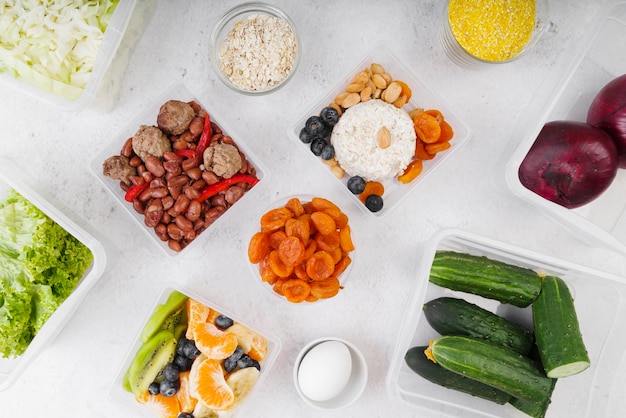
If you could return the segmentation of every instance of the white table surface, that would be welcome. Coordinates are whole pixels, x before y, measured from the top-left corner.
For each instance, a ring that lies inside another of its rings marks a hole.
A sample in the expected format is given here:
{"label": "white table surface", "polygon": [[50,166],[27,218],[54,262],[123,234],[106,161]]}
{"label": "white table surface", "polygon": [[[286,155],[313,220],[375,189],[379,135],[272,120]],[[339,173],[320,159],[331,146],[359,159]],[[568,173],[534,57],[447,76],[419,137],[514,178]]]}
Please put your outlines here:
{"label": "white table surface", "polygon": [[[405,417],[420,416],[413,407],[389,396],[385,383],[390,358],[414,273],[420,246],[441,228],[456,227],[536,251],[626,277],[626,259],[612,252],[586,246],[568,231],[521,201],[494,179],[502,175],[509,147],[517,141],[518,122],[543,84],[568,63],[569,55],[604,2],[584,0],[550,1],[551,16],[560,30],[521,60],[482,71],[470,71],[452,64],[442,51],[438,39],[440,2],[432,0],[269,1],[283,8],[295,22],[301,37],[304,54],[296,76],[284,89],[266,97],[247,97],[234,93],[219,82],[210,67],[207,55],[209,34],[214,20],[238,1],[158,1],[151,23],[134,49],[121,84],[119,101],[108,114],[88,109],[79,113],[66,113],[5,86],[0,86],[0,153],[16,162],[35,182],[42,196],[60,204],[65,213],[104,243],[109,258],[106,271],[53,343],[37,358],[14,385],[0,394],[0,417],[102,417],[135,416],[131,410],[121,409],[108,396],[109,388],[143,320],[166,282],[174,280],[279,336],[283,346],[275,364],[253,400],[251,416]],[[193,90],[206,91],[269,169],[271,178],[254,203],[208,233],[198,251],[178,259],[165,259],[87,170],[93,155],[150,102],[171,85],[182,80]],[[310,158],[287,137],[287,132],[323,94],[336,85],[365,55],[372,44],[384,39],[412,70],[435,89],[470,128],[474,136],[451,159],[386,217],[379,219],[361,213],[322,169],[309,169]],[[300,193],[323,195],[341,203],[351,216],[352,228],[358,236],[358,257],[347,286],[338,296],[323,303],[305,307],[278,303],[271,295],[262,293],[250,276],[244,253],[257,210],[279,197]],[[346,338],[361,348],[369,365],[369,380],[362,398],[345,410],[330,412],[314,411],[300,400],[292,383],[292,369],[298,350],[311,339],[329,335]]]}

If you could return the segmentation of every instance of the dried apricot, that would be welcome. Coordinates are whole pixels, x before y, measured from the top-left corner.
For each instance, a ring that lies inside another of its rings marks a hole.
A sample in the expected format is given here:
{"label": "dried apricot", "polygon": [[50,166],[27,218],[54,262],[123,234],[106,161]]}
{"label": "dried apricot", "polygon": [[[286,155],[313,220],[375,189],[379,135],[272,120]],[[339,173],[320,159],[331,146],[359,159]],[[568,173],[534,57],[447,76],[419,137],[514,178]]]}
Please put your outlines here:
{"label": "dried apricot", "polygon": [[441,134],[441,128],[435,117],[425,112],[423,112],[416,115],[413,120],[414,123],[414,127],[417,137],[425,143],[427,144],[436,142],[439,138]]}
{"label": "dried apricot", "polygon": [[310,303],[315,302],[319,300],[319,298],[310,293],[305,300],[305,301]]}
{"label": "dried apricot", "polygon": [[401,88],[401,96],[406,96],[406,102],[408,103],[410,100],[412,96],[412,91],[410,87],[404,82],[399,80],[395,80],[395,82],[399,84]]}
{"label": "dried apricot", "polygon": [[284,207],[272,209],[265,213],[261,218],[260,222],[262,231],[274,231],[284,227],[287,220],[293,217],[293,213],[288,209]]}
{"label": "dried apricot", "polygon": [[249,244],[248,251],[248,257],[250,262],[254,264],[258,263],[267,256],[271,250],[269,233],[263,232],[256,232],[252,237]]}
{"label": "dried apricot", "polygon": [[334,276],[337,277],[344,272],[351,263],[352,261],[350,257],[346,253],[343,257],[335,266]]}
{"label": "dried apricot", "polygon": [[311,201],[311,205],[318,211],[323,211],[329,209],[339,209],[339,207],[329,200],[324,198],[318,197],[313,197]]}
{"label": "dried apricot", "polygon": [[365,187],[365,188],[361,194],[359,194],[359,198],[363,204],[369,195],[374,194],[381,196],[383,196],[384,192],[384,187],[382,183],[374,181],[367,181]]}
{"label": "dried apricot", "polygon": [[263,259],[259,264],[259,271],[262,281],[272,284],[278,279],[278,275],[272,270],[269,264],[269,253],[268,256]]}
{"label": "dried apricot", "polygon": [[292,274],[293,270],[293,266],[289,266],[284,263],[281,259],[279,255],[278,250],[272,250],[268,256],[268,262],[270,267],[278,277],[284,278],[288,277]]}
{"label": "dried apricot", "polygon": [[[422,172],[423,166],[422,160],[417,159],[412,161],[411,161],[403,173],[399,177],[398,175],[398,180],[402,183],[406,184],[410,182],[416,178]],[[431,144],[425,146],[428,148]]]}
{"label": "dried apricot", "polygon": [[449,142],[438,142],[436,143],[431,144],[427,144],[426,143],[425,148],[427,152],[435,154],[446,150],[451,146]]}
{"label": "dried apricot", "polygon": [[353,251],[355,248],[352,239],[351,234],[351,230],[349,224],[340,229],[339,233],[340,237],[340,246],[343,251],[347,253]]}
{"label": "dried apricot", "polygon": [[441,128],[441,134],[439,139],[438,142],[446,142],[453,138],[454,134],[453,128],[446,121],[442,121],[440,124]]}
{"label": "dried apricot", "polygon": [[420,160],[430,160],[434,158],[435,154],[428,153],[426,150],[425,145],[419,138],[416,140],[415,157]]}
{"label": "dried apricot", "polygon": [[428,109],[430,110],[425,110],[424,113],[426,113],[432,116],[436,119],[437,123],[441,124],[444,120],[443,114],[439,110],[435,109]]}
{"label": "dried apricot", "polygon": [[328,214],[335,221],[336,227],[337,228],[341,229],[342,228],[348,224],[349,220],[348,216],[339,209],[331,209],[333,208],[324,210],[324,213]]}
{"label": "dried apricot", "polygon": [[307,245],[310,237],[310,225],[308,215],[302,216],[296,219],[292,219],[287,222],[285,226],[285,232],[287,236],[293,236],[298,238],[302,243],[305,247]]}
{"label": "dried apricot", "polygon": [[306,269],[307,273],[312,280],[322,280],[327,278],[331,276],[335,269],[335,264],[333,260],[331,255],[325,251],[317,251],[307,260]]}
{"label": "dried apricot", "polygon": [[309,241],[305,249],[305,253],[304,258],[306,260],[310,258],[317,250],[317,242],[314,240],[309,240]]}
{"label": "dried apricot", "polygon": [[279,247],[281,242],[286,238],[287,238],[287,235],[283,229],[272,232],[269,237],[270,247],[273,249],[277,250]]}
{"label": "dried apricot", "polygon": [[284,296],[283,292],[282,291],[282,287],[284,283],[290,280],[291,279],[286,279],[282,278],[284,279],[278,279],[273,285],[273,291],[278,294],[282,296]]}
{"label": "dried apricot", "polygon": [[287,266],[294,267],[304,261],[305,248],[303,244],[300,239],[294,236],[290,236],[283,240],[280,245],[278,250],[278,254],[282,262]]}
{"label": "dried apricot", "polygon": [[343,251],[342,251],[340,246],[337,246],[335,249],[329,252],[330,253],[334,263],[335,263],[335,266],[341,259],[343,255]]}
{"label": "dried apricot", "polygon": [[333,230],[332,232],[327,234],[317,233],[314,238],[316,242],[319,249],[329,252],[329,253],[340,247],[340,236],[339,231]]}
{"label": "dried apricot", "polygon": [[306,272],[306,264],[303,262],[294,267],[294,274],[295,274],[297,278],[307,281],[309,278],[308,274]]}
{"label": "dried apricot", "polygon": [[304,214],[304,208],[302,205],[301,200],[296,197],[292,197],[294,198],[289,199],[287,203],[286,202],[285,207],[291,211],[296,218]]}
{"label": "dried apricot", "polygon": [[316,230],[321,234],[326,235],[336,231],[336,225],[334,219],[324,212],[319,211],[311,214],[311,220],[315,226]]}
{"label": "dried apricot", "polygon": [[340,288],[340,283],[338,279],[334,277],[330,277],[323,280],[318,281],[314,281],[310,283],[310,293],[316,297],[322,299],[329,298],[335,296],[339,292]]}
{"label": "dried apricot", "polygon": [[300,303],[306,300],[309,295],[311,291],[311,287],[306,281],[299,279],[291,279],[286,281],[281,285],[281,290],[283,294],[287,300],[293,303]]}

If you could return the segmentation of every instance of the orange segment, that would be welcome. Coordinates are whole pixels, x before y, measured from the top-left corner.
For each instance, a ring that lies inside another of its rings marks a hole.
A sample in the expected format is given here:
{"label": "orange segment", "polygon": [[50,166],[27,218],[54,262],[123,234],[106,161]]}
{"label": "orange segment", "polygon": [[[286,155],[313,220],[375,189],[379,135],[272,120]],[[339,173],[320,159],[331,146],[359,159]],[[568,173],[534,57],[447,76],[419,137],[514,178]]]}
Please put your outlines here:
{"label": "orange segment", "polygon": [[239,323],[236,323],[228,329],[228,330],[237,336],[238,343],[246,354],[255,360],[260,361],[264,359],[268,351],[267,341],[264,337]]}
{"label": "orange segment", "polygon": [[215,410],[226,410],[233,406],[235,399],[232,389],[228,386],[224,377],[221,361],[207,358],[203,360],[190,375],[190,385],[200,401],[209,408]]}
{"label": "orange segment", "polygon": [[237,337],[233,334],[229,332],[224,332],[219,329],[212,323],[199,323],[194,326],[193,333],[195,337],[195,343],[200,352],[211,359],[224,359],[231,355],[235,350],[237,346]]}
{"label": "orange segment", "polygon": [[186,371],[179,374],[180,387],[176,394],[180,407],[181,412],[192,412],[195,408],[198,402],[196,398],[192,396],[190,392],[190,388],[189,371]]}
{"label": "orange segment", "polygon": [[179,402],[176,396],[166,397],[161,394],[153,395],[146,391],[141,395],[136,396],[136,401],[150,408],[161,418],[176,418],[181,411]]}
{"label": "orange segment", "polygon": [[188,320],[188,327],[185,335],[187,339],[195,339],[193,332],[193,330],[196,324],[206,322],[207,319],[210,313],[211,309],[203,304],[191,298],[188,298],[186,304]]}

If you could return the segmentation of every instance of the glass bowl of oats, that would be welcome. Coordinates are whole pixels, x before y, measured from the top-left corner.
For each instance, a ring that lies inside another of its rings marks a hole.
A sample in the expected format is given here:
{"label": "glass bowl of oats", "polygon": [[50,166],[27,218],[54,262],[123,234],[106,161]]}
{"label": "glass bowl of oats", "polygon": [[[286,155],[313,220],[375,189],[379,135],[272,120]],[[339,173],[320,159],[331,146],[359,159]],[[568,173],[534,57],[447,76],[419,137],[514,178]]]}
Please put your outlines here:
{"label": "glass bowl of oats", "polygon": [[293,77],[299,64],[301,53],[301,45],[293,22],[283,11],[272,5],[258,2],[242,3],[228,11],[214,24],[210,40],[210,59],[215,73],[226,86],[240,93],[250,95],[261,95],[270,93],[281,88]]}

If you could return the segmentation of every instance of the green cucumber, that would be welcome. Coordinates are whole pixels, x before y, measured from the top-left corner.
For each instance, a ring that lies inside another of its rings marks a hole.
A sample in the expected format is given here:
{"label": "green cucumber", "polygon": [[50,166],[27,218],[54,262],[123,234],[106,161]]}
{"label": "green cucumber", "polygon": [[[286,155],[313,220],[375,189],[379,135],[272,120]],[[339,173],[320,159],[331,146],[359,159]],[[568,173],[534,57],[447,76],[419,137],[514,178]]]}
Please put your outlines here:
{"label": "green cucumber", "polygon": [[438,250],[435,255],[430,272],[430,281],[434,284],[454,290],[475,294],[486,298],[493,299],[520,307],[527,307],[535,300],[541,289],[541,280],[537,273],[533,270],[490,259],[484,256],[477,256],[459,252]]}
{"label": "green cucumber", "polygon": [[514,397],[530,401],[539,402],[545,399],[552,386],[552,380],[544,375],[536,366],[532,360],[509,349],[475,338],[463,336],[442,336],[431,342],[426,354],[435,361],[448,370],[465,376],[503,391]]}
{"label": "green cucumber", "polygon": [[411,347],[405,354],[405,361],[409,368],[423,378],[433,383],[474,396],[482,398],[496,403],[502,405],[511,400],[511,395],[487,385],[468,378],[453,372],[449,371],[427,358],[424,352],[428,346]]}
{"label": "green cucumber", "polygon": [[532,307],[532,312],[536,342],[544,369],[548,377],[559,378],[577,374],[590,367],[590,360],[581,334],[572,296],[567,285],[561,278],[554,276],[544,276],[541,292]]}
{"label": "green cucumber", "polygon": [[[544,418],[551,403],[551,397],[558,379],[552,379],[552,384],[550,389],[545,398],[540,401],[530,401],[513,397],[508,401],[511,405],[520,411],[533,418]],[[535,361],[536,368],[541,372],[543,372],[542,365]]]}
{"label": "green cucumber", "polygon": [[459,298],[441,297],[425,303],[422,310],[428,322],[435,331],[442,335],[464,335],[479,338],[511,349],[523,355],[527,355],[533,344],[533,337],[531,331],[483,308]]}

